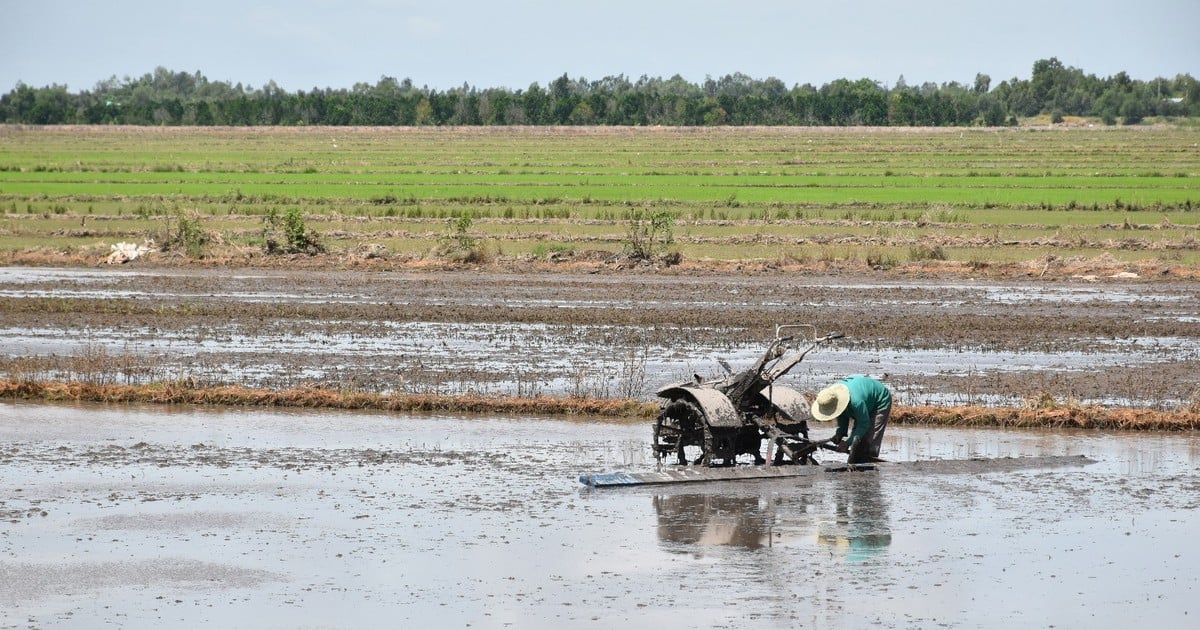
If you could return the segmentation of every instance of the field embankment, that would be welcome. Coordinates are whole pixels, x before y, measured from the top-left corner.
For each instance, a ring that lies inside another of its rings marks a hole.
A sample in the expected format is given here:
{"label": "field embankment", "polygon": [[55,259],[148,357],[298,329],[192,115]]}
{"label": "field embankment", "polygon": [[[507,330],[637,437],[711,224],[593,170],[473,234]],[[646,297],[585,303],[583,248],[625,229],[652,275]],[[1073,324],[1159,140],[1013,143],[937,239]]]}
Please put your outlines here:
{"label": "field embankment", "polygon": [[[176,383],[141,385],[99,385],[84,383],[16,381],[0,380],[0,399],[59,402],[142,403],[181,405],[209,405],[354,409],[419,413],[464,413],[602,417],[629,422],[648,421],[658,411],[655,404],[642,401],[586,398],[488,396],[416,394],[397,395],[336,391],[313,387],[278,391],[255,389],[240,386],[200,387]],[[1182,431],[1200,430],[1200,413],[1195,409],[1168,411],[1148,409],[1108,408],[1092,405],[1050,405],[1044,407],[898,406],[891,417],[894,424],[1023,428]]]}

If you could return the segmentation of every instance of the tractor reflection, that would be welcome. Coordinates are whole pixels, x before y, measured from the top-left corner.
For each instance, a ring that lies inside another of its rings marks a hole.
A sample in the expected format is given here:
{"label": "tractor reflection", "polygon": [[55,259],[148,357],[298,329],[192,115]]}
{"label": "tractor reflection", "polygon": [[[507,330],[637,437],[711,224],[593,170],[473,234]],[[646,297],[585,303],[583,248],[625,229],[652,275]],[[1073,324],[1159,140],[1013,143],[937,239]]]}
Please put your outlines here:
{"label": "tractor reflection", "polygon": [[849,562],[861,562],[885,552],[892,539],[886,502],[881,491],[879,476],[876,472],[839,474],[835,479],[818,480],[809,485],[783,487],[778,483],[763,484],[758,488],[724,488],[710,492],[664,493],[653,496],[659,540],[669,552],[703,554],[704,548],[719,547],[754,549],[776,546],[814,545],[843,557]]}

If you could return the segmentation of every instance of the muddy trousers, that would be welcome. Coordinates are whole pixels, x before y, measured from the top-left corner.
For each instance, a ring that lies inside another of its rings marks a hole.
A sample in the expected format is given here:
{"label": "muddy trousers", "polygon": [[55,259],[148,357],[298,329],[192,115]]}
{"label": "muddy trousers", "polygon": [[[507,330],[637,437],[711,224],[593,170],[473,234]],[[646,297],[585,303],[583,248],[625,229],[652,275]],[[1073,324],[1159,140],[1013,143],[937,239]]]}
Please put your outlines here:
{"label": "muddy trousers", "polygon": [[848,463],[868,463],[877,459],[879,454],[886,426],[890,417],[891,407],[889,406],[876,411],[872,417],[872,425],[866,434],[851,445],[849,451]]}

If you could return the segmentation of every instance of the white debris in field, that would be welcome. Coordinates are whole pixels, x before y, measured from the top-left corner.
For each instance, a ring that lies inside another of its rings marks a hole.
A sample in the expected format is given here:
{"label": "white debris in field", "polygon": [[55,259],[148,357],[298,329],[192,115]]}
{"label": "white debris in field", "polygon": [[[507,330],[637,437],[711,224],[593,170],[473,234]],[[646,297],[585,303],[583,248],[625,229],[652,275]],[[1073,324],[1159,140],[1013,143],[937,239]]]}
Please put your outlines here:
{"label": "white debris in field", "polygon": [[108,264],[124,264],[152,251],[153,247],[151,242],[148,241],[140,245],[132,243],[122,242],[112,245],[111,250],[105,261]]}
{"label": "white debris in field", "polygon": [[[1141,277],[1137,273],[1129,272],[1119,272],[1105,277],[1113,279],[1133,279]],[[1099,280],[1099,276],[1095,274],[1087,274],[1085,275],[1077,274],[1070,277],[1073,279],[1089,282],[1096,282]]]}

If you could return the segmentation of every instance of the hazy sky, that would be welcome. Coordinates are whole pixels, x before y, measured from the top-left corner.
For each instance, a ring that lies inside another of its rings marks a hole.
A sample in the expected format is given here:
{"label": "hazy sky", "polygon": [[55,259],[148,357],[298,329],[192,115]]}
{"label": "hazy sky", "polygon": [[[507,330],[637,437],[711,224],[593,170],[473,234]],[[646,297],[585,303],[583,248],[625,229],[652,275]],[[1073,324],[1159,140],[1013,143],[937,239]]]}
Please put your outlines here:
{"label": "hazy sky", "polygon": [[458,86],[526,88],[534,81],[544,86],[562,74],[594,80],[611,75],[668,77],[677,74],[694,83],[739,71],[759,80],[774,76],[788,85],[866,78],[891,85],[902,75],[908,84],[974,81],[977,72],[991,75],[993,86],[1012,77],[1029,79],[1034,61],[1051,57],[1103,78],[1123,70],[1141,81],[1184,73],[1200,78],[1200,0],[988,0],[822,0],[818,2],[775,0],[197,0],[0,0],[0,93],[9,92],[20,80],[30,85],[66,84],[72,91],[90,89],[103,79],[140,76],[162,66],[174,71],[200,72],[209,79],[260,87],[272,79],[287,91],[375,83],[384,75],[439,89]]}

